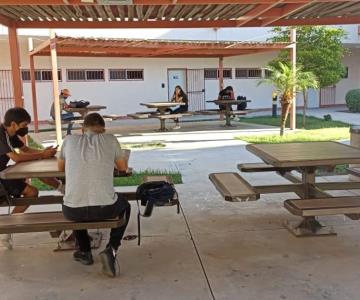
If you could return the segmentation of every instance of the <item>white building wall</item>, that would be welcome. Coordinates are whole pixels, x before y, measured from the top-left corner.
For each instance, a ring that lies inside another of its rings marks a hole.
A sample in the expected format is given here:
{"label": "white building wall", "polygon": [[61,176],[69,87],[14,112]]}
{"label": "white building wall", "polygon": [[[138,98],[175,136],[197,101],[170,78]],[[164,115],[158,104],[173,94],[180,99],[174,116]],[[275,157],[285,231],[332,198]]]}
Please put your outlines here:
{"label": "white building wall", "polygon": [[[59,66],[62,70],[62,76],[63,80],[60,84],[60,88],[69,88],[73,94],[72,99],[88,100],[93,104],[102,104],[107,106],[107,113],[119,114],[124,115],[128,113],[144,110],[138,103],[154,101],[163,101],[168,99],[167,76],[167,70],[171,68],[217,68],[219,59],[186,59],[180,58],[172,59],[128,58],[73,58],[59,57]],[[269,53],[241,56],[224,59],[224,67],[233,69],[233,79],[225,79],[224,84],[233,86],[236,95],[243,95],[252,100],[248,107],[252,108],[271,108],[271,99],[272,87],[265,85],[257,86],[257,80],[251,79],[235,79],[235,68],[262,68],[273,58],[277,55],[276,51]],[[151,35],[151,38],[176,39],[234,40],[250,41],[265,40],[269,37],[269,29],[260,28],[244,29],[200,29],[188,31],[184,29],[170,30],[158,30],[157,35]],[[350,33],[346,41],[351,48],[352,54],[344,59],[344,64],[349,67],[349,78],[343,80],[337,84],[336,95],[336,104],[343,104],[347,90],[360,86],[360,49],[356,49],[359,38],[357,32],[357,26],[352,25],[343,27]],[[105,81],[93,82],[66,82],[66,68],[105,69]],[[40,120],[48,119],[52,98],[52,87],[51,82],[37,82],[38,111]],[[127,68],[144,69],[144,81],[108,81],[108,68]],[[0,38],[0,69],[11,69],[7,36],[3,34]],[[206,100],[214,100],[218,93],[218,80],[205,80],[205,94]],[[29,69],[29,61],[27,53],[27,37],[20,35],[21,61],[22,68]],[[24,100],[25,106],[31,113],[32,105],[30,83],[24,82]],[[50,57],[35,57],[36,69],[51,69]],[[310,107],[315,107],[319,106],[318,93],[310,93]],[[122,35],[108,35],[114,37],[129,37],[129,30],[124,30]],[[34,41],[35,45],[47,37],[36,37]],[[299,94],[297,104],[302,106],[302,96]],[[85,35],[79,29],[75,35],[80,36]],[[214,104],[207,104],[207,108],[213,108]],[[91,35],[96,35],[97,31],[93,30]],[[138,34],[136,38],[142,38]],[[165,87],[160,86],[164,83]]]}
{"label": "white building wall", "polygon": [[360,89],[360,49],[356,48],[351,48],[350,51],[351,53],[343,59],[344,65],[348,67],[348,78],[345,78],[339,82],[336,86],[336,104],[341,104],[345,103],[345,97],[347,92],[352,89],[356,89],[356,88]]}
{"label": "white building wall", "polygon": [[[73,100],[87,100],[94,104],[101,104],[107,106],[107,110],[103,113],[108,113],[124,115],[145,109],[140,106],[140,102],[163,101],[168,100],[167,75],[168,69],[177,68],[201,69],[218,67],[218,59],[214,58],[178,58],[174,59],[144,58],[94,58],[72,57],[59,57],[58,64],[62,71],[62,80],[59,84],[61,88],[67,88],[71,90]],[[252,100],[250,108],[270,108],[272,87],[265,85],[256,88],[257,80],[253,79],[235,79],[235,68],[257,68],[264,67],[277,53],[270,53],[224,58],[224,67],[233,68],[233,79],[224,80],[225,85],[232,85],[236,95],[243,95]],[[66,82],[66,70],[71,68],[88,69],[105,69],[105,81],[85,82]],[[48,119],[52,100],[52,82],[36,82],[39,120]],[[108,70],[111,68],[144,69],[144,81],[108,81]],[[218,90],[218,80],[205,80],[205,94],[206,100],[213,100],[217,98]],[[10,69],[9,51],[6,40],[0,43],[1,56],[5,58],[0,60],[0,69]],[[22,38],[20,42],[21,52],[21,68],[29,69],[29,60],[27,54],[27,40]],[[23,82],[25,108],[32,112],[31,86],[30,82]],[[51,69],[50,57],[35,57],[35,63],[36,69]],[[212,104],[207,104],[208,108],[212,108]],[[164,82],[165,88],[161,87]]]}

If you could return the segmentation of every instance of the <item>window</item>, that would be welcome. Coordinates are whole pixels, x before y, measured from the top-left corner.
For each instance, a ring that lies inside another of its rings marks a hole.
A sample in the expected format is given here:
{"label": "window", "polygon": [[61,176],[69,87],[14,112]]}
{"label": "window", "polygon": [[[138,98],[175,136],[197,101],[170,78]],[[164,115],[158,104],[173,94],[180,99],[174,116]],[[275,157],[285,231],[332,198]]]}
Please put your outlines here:
{"label": "window", "polygon": [[67,80],[70,81],[103,81],[104,79],[104,70],[90,70],[68,69],[67,72]]}
{"label": "window", "polygon": [[143,80],[143,70],[127,70],[127,79],[130,80]]}
{"label": "window", "polygon": [[109,72],[109,80],[113,81],[124,80],[143,80],[144,78],[144,71],[141,69],[133,69],[129,70],[125,69],[110,69]]}
{"label": "window", "polygon": [[269,78],[271,75],[272,73],[273,72],[267,69],[265,69],[265,78]]}
{"label": "window", "polygon": [[[52,71],[50,70],[35,70],[35,80],[38,81],[51,81],[52,79]],[[24,81],[31,81],[30,70],[22,70],[21,73],[23,82]],[[61,81],[62,79],[62,77],[61,70],[58,70],[58,80]]]}
{"label": "window", "polygon": [[252,69],[244,68],[236,68],[235,71],[235,76],[237,79],[244,78],[261,78],[262,76],[262,70],[257,68],[250,68]]}
{"label": "window", "polygon": [[[218,79],[219,77],[219,69],[213,68],[206,68],[208,69],[204,69],[204,75],[205,79]],[[231,79],[232,77],[232,69],[230,68],[224,68],[223,71],[223,78],[226,79]]]}

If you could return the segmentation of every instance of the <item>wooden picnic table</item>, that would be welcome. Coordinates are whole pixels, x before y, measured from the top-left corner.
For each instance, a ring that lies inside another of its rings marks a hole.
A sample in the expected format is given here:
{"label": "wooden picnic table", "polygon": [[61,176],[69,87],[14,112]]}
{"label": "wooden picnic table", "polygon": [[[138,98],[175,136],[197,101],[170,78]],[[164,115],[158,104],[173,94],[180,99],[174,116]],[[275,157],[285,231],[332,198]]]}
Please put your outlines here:
{"label": "wooden picnic table", "polygon": [[[17,163],[7,168],[0,173],[0,179],[12,179],[35,178],[43,178],[50,177],[65,178],[65,172],[60,171],[58,168],[57,159],[55,158],[48,159],[38,160]],[[122,173],[118,172],[117,177],[130,176],[132,173],[132,168],[129,168],[129,171],[126,173]]]}
{"label": "wooden picnic table", "polygon": [[71,112],[75,112],[80,114],[83,119],[88,113],[93,112],[99,111],[107,108],[106,106],[98,105],[89,105],[89,106],[82,108],[67,108],[66,111]]}
{"label": "wooden picnic table", "polygon": [[[150,112],[150,117],[158,118],[160,121],[160,127],[159,131],[166,131],[165,122],[166,118],[165,116],[167,113],[168,109],[173,107],[186,105],[186,103],[182,102],[171,102],[167,101],[165,102],[156,102],[144,103],[140,103],[140,105],[145,106],[148,108],[152,108],[158,110],[153,113],[159,112],[157,113],[159,114],[151,114]],[[171,118],[173,117],[168,117]]]}
{"label": "wooden picnic table", "polygon": [[[336,165],[356,163],[360,163],[360,149],[336,142],[312,142],[310,143],[265,144],[251,144],[246,146],[246,149],[262,159],[265,163],[281,170],[282,168],[295,169],[301,174],[300,178],[288,172],[279,173],[280,175],[301,189],[297,193],[301,199],[318,198],[330,198],[333,197],[324,190],[335,190],[360,189],[360,182],[338,182],[316,183],[316,171],[324,168],[329,170],[334,169]],[[286,222],[286,227],[295,234],[301,235],[301,229],[310,229],[315,234],[329,234],[330,232],[325,230],[321,224],[313,217],[304,217],[300,224],[295,224],[290,222]],[[278,186],[275,185],[272,192],[278,192]]]}
{"label": "wooden picnic table", "polygon": [[206,102],[211,102],[216,104],[217,105],[223,105],[225,106],[225,110],[223,111],[225,115],[225,119],[226,121],[225,126],[231,127],[232,126],[231,121],[232,109],[231,111],[232,105],[237,105],[241,104],[245,102],[250,102],[250,100],[209,100]]}

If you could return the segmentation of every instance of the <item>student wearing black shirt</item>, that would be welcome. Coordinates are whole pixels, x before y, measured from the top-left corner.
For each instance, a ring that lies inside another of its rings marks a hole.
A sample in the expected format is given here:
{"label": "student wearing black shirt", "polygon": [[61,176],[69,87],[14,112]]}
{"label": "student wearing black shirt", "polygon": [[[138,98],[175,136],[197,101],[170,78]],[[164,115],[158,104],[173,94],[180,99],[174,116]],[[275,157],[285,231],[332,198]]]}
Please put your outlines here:
{"label": "student wearing black shirt", "polygon": [[[218,100],[235,100],[233,88],[232,86],[227,86],[226,88],[220,91],[218,96]],[[226,110],[226,105],[221,105],[220,103],[219,108],[221,110]],[[233,109],[231,108],[230,108],[231,110]]]}
{"label": "student wearing black shirt", "polygon": [[[31,121],[31,117],[25,109],[17,107],[8,110],[5,114],[3,124],[0,125],[0,171],[5,170],[10,159],[15,162],[19,162],[43,159],[54,157],[56,153],[56,148],[50,147],[43,150],[32,149],[26,146],[19,137],[24,137],[28,132],[28,125]],[[10,196],[17,197],[37,197],[38,191],[36,188],[26,183],[25,179],[6,180],[2,179],[0,181],[9,194]],[[63,189],[61,182],[54,178],[45,178],[40,180],[60,191]],[[12,213],[23,213],[27,208],[27,206],[16,206]],[[18,152],[14,150],[18,148]]]}
{"label": "student wearing black shirt", "polygon": [[[188,111],[188,98],[186,94],[181,87],[182,86],[177,85],[175,88],[174,93],[172,97],[171,102],[180,103],[185,103],[185,105],[181,105],[175,109],[173,110],[169,109],[171,115],[172,114],[179,114],[184,113]],[[175,128],[180,128],[179,123],[179,119],[176,119],[174,120],[176,124]]]}

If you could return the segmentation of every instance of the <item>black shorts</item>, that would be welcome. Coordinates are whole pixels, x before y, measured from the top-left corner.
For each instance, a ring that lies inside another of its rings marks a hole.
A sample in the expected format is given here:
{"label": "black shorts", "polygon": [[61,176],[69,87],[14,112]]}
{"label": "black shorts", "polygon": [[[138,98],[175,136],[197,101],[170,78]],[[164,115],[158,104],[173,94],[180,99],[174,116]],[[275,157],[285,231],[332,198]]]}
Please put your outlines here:
{"label": "black shorts", "polygon": [[1,182],[5,189],[8,193],[11,196],[16,197],[20,197],[22,194],[27,185],[25,179],[13,179],[3,180],[2,178]]}

